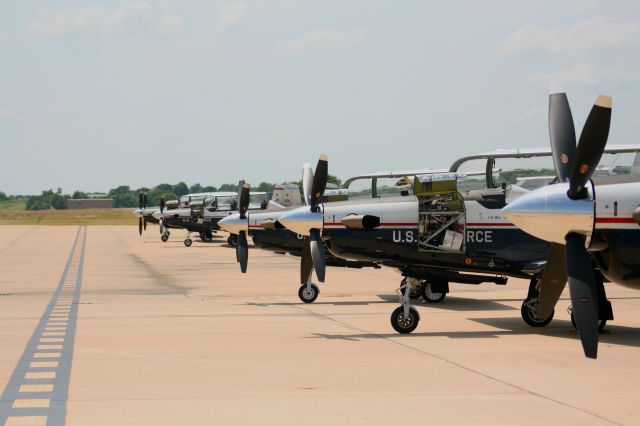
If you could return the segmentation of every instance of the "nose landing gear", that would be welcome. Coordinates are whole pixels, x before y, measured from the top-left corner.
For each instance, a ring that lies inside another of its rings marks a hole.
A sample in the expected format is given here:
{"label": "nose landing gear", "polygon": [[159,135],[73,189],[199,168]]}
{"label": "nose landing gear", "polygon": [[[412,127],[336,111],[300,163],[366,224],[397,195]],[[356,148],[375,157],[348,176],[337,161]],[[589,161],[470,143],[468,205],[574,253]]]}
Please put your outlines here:
{"label": "nose landing gear", "polygon": [[402,334],[408,334],[415,330],[420,320],[419,312],[410,305],[410,292],[411,294],[410,283],[412,278],[408,277],[401,283],[401,287],[397,291],[400,300],[401,306],[395,309],[392,313],[390,318],[391,324],[395,331]]}
{"label": "nose landing gear", "polygon": [[304,284],[299,288],[298,295],[301,301],[305,303],[312,303],[316,300],[318,296],[320,291],[318,287],[309,280],[306,284]]}

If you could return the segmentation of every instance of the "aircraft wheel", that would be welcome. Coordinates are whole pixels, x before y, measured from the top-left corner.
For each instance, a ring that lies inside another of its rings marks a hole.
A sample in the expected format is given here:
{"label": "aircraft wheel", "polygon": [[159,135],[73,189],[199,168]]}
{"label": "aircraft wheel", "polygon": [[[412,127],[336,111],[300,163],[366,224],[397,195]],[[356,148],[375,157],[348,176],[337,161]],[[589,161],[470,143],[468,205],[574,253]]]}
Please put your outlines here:
{"label": "aircraft wheel", "polygon": [[186,247],[190,247],[192,244],[192,240],[189,238],[188,238],[184,240],[184,244]]}
{"label": "aircraft wheel", "polygon": [[299,288],[298,295],[301,301],[305,303],[313,303],[317,298],[319,294],[319,288],[315,284],[311,284],[309,287],[305,284]]}
{"label": "aircraft wheel", "polygon": [[[422,284],[411,290],[409,295],[410,299],[416,299],[420,297],[422,293],[423,284],[422,286]],[[400,284],[401,290],[401,292],[404,296],[405,288],[401,288],[406,285],[407,277],[403,278]]]}
{"label": "aircraft wheel", "polygon": [[522,303],[521,310],[521,315],[524,321],[529,325],[533,327],[544,327],[550,323],[554,316],[554,311],[552,311],[548,318],[544,319],[540,319],[537,314],[537,301],[533,301],[532,299],[527,299]]}
{"label": "aircraft wheel", "polygon": [[167,242],[169,238],[169,235],[167,233],[163,233],[165,234],[162,234],[161,239],[163,242]]}
{"label": "aircraft wheel", "polygon": [[420,318],[417,310],[410,306],[409,314],[406,318],[404,315],[404,309],[401,305],[393,311],[390,318],[391,324],[395,331],[402,334],[406,334],[410,333],[415,330],[419,322]]}
{"label": "aircraft wheel", "polygon": [[213,235],[209,232],[203,232],[201,236],[201,240],[204,242],[211,242],[213,239]]}
{"label": "aircraft wheel", "polygon": [[[570,317],[573,328],[577,330],[577,326],[575,320],[574,314],[573,313],[571,305],[568,310],[570,314]],[[599,323],[598,329],[601,333],[606,325],[607,321],[607,320],[602,318],[599,322]]]}
{"label": "aircraft wheel", "polygon": [[431,283],[426,282],[421,286],[422,292],[422,296],[425,302],[430,303],[438,303],[442,302],[445,298],[447,293],[438,293],[432,291]]}
{"label": "aircraft wheel", "polygon": [[230,247],[235,247],[237,244],[237,236],[236,236],[232,234],[228,237],[227,242]]}

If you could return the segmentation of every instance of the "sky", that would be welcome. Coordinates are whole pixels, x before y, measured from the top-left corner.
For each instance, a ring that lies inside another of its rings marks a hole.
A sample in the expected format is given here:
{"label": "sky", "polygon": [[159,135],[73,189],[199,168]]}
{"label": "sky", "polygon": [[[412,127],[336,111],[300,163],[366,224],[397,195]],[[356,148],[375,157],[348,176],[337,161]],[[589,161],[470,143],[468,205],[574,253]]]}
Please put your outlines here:
{"label": "sky", "polygon": [[300,179],[303,162],[315,163],[322,152],[329,156],[329,172],[343,178],[373,171],[445,167],[461,156],[501,148],[548,147],[547,105],[549,92],[567,91],[578,134],[598,93],[613,96],[613,115],[609,143],[640,143],[640,2],[585,0],[519,2],[509,1],[409,1],[339,0],[182,1],[174,0],[54,1],[38,2],[23,0],[0,4],[0,191],[12,194],[31,194],[59,186],[65,191],[104,191],[119,185],[137,187],[182,181],[212,186],[244,179],[253,183]]}

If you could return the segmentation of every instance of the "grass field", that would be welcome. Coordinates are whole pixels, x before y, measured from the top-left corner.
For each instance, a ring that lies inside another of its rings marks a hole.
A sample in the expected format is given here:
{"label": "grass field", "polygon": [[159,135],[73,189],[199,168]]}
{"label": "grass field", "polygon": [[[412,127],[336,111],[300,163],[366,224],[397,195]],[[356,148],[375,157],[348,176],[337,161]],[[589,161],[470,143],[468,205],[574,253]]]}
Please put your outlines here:
{"label": "grass field", "polygon": [[[0,202],[0,225],[31,225],[35,224],[48,225],[76,225],[81,224],[92,225],[126,225],[137,226],[138,221],[138,217],[131,214],[134,208],[104,209],[53,210],[28,211],[24,210],[25,200],[12,201]],[[21,209],[19,203],[22,203]]]}

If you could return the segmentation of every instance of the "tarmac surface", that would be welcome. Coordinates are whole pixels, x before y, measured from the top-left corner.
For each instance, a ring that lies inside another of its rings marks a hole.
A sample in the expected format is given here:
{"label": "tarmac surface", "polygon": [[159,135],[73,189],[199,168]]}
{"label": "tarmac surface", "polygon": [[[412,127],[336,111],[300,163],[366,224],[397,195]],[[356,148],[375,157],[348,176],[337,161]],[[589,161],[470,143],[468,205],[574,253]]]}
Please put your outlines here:
{"label": "tarmac surface", "polygon": [[174,230],[168,243],[161,243],[156,227],[150,227],[141,239],[135,226],[91,226],[87,227],[1,226],[0,235],[0,425],[86,425],[381,424],[406,423],[495,425],[558,424],[567,425],[640,424],[640,315],[640,293],[615,285],[606,286],[616,317],[601,336],[598,360],[586,360],[566,310],[570,302],[565,292],[556,309],[556,319],[544,329],[532,329],[521,320],[519,309],[529,283],[511,278],[508,285],[453,285],[444,304],[415,303],[422,320],[413,335],[396,335],[388,318],[397,305],[395,290],[401,278],[395,270],[353,270],[329,268],[317,302],[308,306],[297,299],[299,259],[250,249],[248,274],[240,274],[233,251],[220,235],[211,243],[194,242],[191,248],[183,247],[184,232]]}

